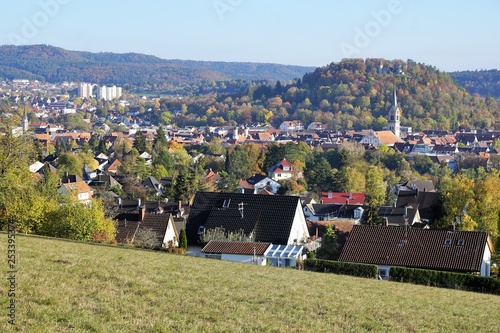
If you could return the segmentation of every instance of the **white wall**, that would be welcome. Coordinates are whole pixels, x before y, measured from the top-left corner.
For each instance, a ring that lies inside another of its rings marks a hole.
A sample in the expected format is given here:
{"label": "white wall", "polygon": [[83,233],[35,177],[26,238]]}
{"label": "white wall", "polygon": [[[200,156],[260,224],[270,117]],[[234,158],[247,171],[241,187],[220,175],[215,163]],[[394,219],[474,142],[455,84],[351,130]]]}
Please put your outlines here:
{"label": "white wall", "polygon": [[486,244],[482,262],[480,275],[483,276],[489,277],[490,276],[491,268],[491,253],[488,244]]}
{"label": "white wall", "polygon": [[[254,262],[254,256],[252,255],[244,255],[226,254],[222,254],[221,257],[222,260],[252,264],[256,264]],[[256,255],[258,256],[255,256],[257,264],[258,265],[265,266],[266,264],[266,258],[262,256]]]}
{"label": "white wall", "polygon": [[292,226],[287,244],[288,245],[293,244],[295,238],[299,241],[304,238],[310,237],[301,203],[299,198],[297,198],[297,204],[295,212],[294,220]]}
{"label": "white wall", "polygon": [[168,243],[169,241],[173,241],[173,245],[176,247],[178,246],[178,242],[173,225],[172,221],[173,220],[169,219],[163,242],[164,246],[167,247],[168,247]]}

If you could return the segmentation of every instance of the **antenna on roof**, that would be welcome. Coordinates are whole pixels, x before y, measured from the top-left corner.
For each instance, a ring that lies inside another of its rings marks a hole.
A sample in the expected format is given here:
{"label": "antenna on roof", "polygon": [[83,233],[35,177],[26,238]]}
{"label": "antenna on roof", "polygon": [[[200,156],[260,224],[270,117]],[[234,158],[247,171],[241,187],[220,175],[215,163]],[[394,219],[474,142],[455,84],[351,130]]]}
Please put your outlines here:
{"label": "antenna on roof", "polygon": [[241,202],[242,203],[238,203],[238,210],[240,211],[241,217],[242,218],[244,218],[244,205],[246,205],[245,203]]}

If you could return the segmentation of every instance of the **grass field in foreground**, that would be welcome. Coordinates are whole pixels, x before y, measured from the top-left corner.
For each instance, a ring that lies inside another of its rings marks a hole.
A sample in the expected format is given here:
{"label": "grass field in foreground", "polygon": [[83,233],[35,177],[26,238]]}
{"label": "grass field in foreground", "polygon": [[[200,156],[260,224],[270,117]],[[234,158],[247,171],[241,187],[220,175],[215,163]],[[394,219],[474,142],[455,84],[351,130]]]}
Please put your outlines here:
{"label": "grass field in foreground", "polygon": [[111,247],[21,236],[16,237],[17,265],[17,323],[14,327],[7,323],[7,235],[0,234],[0,253],[4,256],[1,281],[0,332],[273,332],[500,332],[500,296],[490,295],[335,275],[258,266],[116,247]]}

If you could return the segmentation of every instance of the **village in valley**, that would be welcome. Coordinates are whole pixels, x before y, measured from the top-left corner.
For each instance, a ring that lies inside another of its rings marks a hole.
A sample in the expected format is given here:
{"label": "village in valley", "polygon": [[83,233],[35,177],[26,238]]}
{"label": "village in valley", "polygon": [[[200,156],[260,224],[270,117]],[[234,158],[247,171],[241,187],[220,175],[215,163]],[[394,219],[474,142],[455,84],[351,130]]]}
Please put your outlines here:
{"label": "village in valley", "polygon": [[[225,125],[176,126],[176,118],[186,117],[187,107],[182,97],[168,97],[174,104],[166,102],[167,98],[140,96],[126,93],[121,87],[69,82],[53,84],[27,80],[1,81],[0,97],[22,120],[21,125],[9,127],[11,139],[33,140],[38,159],[29,165],[31,177],[42,179],[55,176],[57,192],[64,200],[90,207],[98,200],[106,219],[112,220],[113,226],[108,231],[96,230],[85,236],[57,231],[25,222],[19,229],[23,232],[157,249],[194,256],[263,265],[304,269],[304,261],[322,259],[376,266],[375,278],[386,280],[390,278],[391,266],[471,274],[486,277],[499,273],[492,258],[499,229],[498,222],[471,221],[478,209],[471,206],[486,204],[471,188],[453,188],[464,180],[451,178],[460,171],[476,172],[482,180],[500,165],[500,130],[472,129],[414,131],[400,123],[405,110],[400,107],[397,85],[393,85],[385,113],[386,125],[379,129],[335,129],[320,121],[285,120],[275,127],[268,122]],[[493,215],[500,211],[498,201],[492,200]],[[365,175],[352,165],[360,163],[366,167]],[[167,103],[179,106],[165,111]],[[464,198],[462,191],[470,191],[472,196]]]}

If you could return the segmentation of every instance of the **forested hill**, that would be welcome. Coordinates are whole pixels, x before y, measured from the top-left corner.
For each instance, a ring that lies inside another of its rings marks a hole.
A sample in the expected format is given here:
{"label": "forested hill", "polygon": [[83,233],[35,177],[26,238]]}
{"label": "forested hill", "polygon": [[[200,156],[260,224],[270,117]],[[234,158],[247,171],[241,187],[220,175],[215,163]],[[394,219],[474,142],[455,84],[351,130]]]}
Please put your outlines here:
{"label": "forested hill", "polygon": [[[317,69],[291,85],[263,85],[251,88],[245,100],[252,100],[252,105],[255,109],[253,121],[260,119],[258,115],[263,113],[275,125],[286,119],[296,119],[308,124],[312,121],[319,121],[335,129],[381,129],[387,125],[387,113],[393,103],[394,87],[396,87],[399,105],[402,109],[402,126],[412,126],[415,130],[436,129],[481,128],[500,127],[500,115],[498,102],[492,98],[484,98],[477,95],[471,95],[462,87],[454,81],[448,73],[439,71],[435,67],[411,61],[376,59],[346,59]],[[247,122],[251,119],[245,115],[245,105],[234,105],[237,122]],[[235,116],[231,113],[214,113],[210,116],[228,119]],[[231,109],[231,105],[217,105],[215,109],[222,110]]]}
{"label": "forested hill", "polygon": [[496,69],[491,70],[469,71],[450,72],[450,75],[453,79],[468,90],[472,94],[477,93],[483,96],[490,94],[495,98],[500,98],[500,71]]}
{"label": "forested hill", "polygon": [[35,79],[48,82],[81,81],[109,84],[158,85],[167,85],[178,86],[196,84],[203,81],[234,80],[279,80],[286,81],[301,77],[306,73],[314,70],[314,67],[308,67],[274,64],[227,62],[191,61],[183,60],[167,60],[148,55],[133,53],[120,54],[112,53],[96,53],[66,50],[61,48],[45,45],[13,46],[5,45],[0,47],[0,78],[12,79],[16,78]]}

